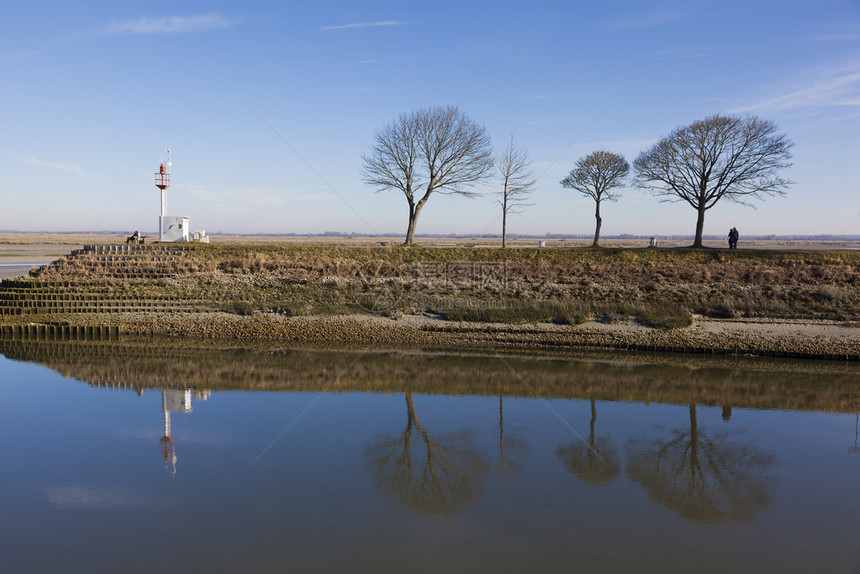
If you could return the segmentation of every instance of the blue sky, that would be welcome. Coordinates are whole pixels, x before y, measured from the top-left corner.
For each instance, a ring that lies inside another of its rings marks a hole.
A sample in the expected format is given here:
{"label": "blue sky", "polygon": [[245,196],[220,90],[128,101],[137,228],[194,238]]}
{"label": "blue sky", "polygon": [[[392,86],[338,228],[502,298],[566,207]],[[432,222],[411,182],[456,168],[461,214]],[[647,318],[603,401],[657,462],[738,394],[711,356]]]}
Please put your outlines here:
{"label": "blue sky", "polygon": [[[860,234],[860,200],[857,166],[860,156],[860,1],[779,2],[769,0],[549,2],[283,2],[35,2],[6,5],[0,47],[0,67],[4,80],[0,98],[0,167],[3,171],[0,230],[156,230],[161,200],[152,178],[168,147],[173,150],[173,186],[167,191],[168,214],[190,216],[193,229],[232,233],[406,232],[406,202],[399,192],[376,193],[361,182],[361,157],[370,147],[374,133],[402,113],[424,106],[455,105],[486,128],[499,148],[512,134],[528,151],[539,179],[533,206],[509,222],[509,233],[593,233],[593,202],[559,186],[578,158],[600,148],[623,154],[628,161],[676,127],[716,113],[750,113],[774,121],[794,143],[794,166],[784,174],[795,182],[785,198],[767,198],[756,210],[723,201],[706,215],[705,234],[723,234],[734,225],[744,234]],[[603,206],[603,234],[693,234],[696,213],[686,204],[669,204],[629,186],[618,203]],[[476,199],[434,195],[420,216],[417,233],[488,233],[501,231],[494,182]]]}

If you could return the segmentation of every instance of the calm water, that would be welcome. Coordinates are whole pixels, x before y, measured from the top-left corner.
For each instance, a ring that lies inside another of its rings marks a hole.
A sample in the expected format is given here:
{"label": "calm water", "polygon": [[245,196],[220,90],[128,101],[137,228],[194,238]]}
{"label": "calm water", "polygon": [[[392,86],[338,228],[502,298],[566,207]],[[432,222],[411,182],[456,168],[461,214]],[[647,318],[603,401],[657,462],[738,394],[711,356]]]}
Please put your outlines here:
{"label": "calm water", "polygon": [[427,353],[208,348],[162,344],[0,341],[0,516],[0,572],[693,572],[860,572],[860,462],[856,366],[654,357],[576,357],[566,358]]}

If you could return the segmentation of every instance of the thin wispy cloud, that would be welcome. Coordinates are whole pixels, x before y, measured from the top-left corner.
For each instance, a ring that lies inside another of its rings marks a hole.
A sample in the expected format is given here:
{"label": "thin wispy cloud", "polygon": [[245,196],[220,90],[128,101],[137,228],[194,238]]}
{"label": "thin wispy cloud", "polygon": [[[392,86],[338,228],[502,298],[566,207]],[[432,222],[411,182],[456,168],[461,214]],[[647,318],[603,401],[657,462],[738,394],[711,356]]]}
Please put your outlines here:
{"label": "thin wispy cloud", "polygon": [[[210,432],[202,433],[197,433],[188,429],[183,429],[182,441],[183,445],[191,444],[208,446],[221,447],[229,445],[234,442],[232,438],[223,433],[218,434],[214,434]],[[161,429],[157,429],[152,427],[127,427],[115,429],[115,435],[120,439],[127,439],[140,440],[148,442],[157,442],[162,435]]]}
{"label": "thin wispy cloud", "polygon": [[346,63],[341,65],[346,66],[359,66],[377,64],[386,62],[385,60],[379,59],[370,59],[366,60],[360,60]]}
{"label": "thin wispy cloud", "polygon": [[46,49],[44,47],[36,49],[27,49],[15,50],[11,52],[3,54],[0,54],[0,62],[8,62],[23,61],[32,58],[32,57],[41,55],[45,53]]}
{"label": "thin wispy cloud", "polygon": [[252,188],[224,190],[196,184],[185,184],[181,188],[198,201],[208,204],[216,208],[233,210],[238,209],[245,211],[256,208],[270,208],[285,204],[287,191],[265,188]]}
{"label": "thin wispy cloud", "polygon": [[638,58],[630,58],[611,60],[567,63],[559,66],[563,68],[572,67],[606,66],[622,64],[629,64],[670,61],[677,60],[697,59],[710,57],[710,54],[700,53],[693,54],[674,54],[650,56],[646,56]]}
{"label": "thin wispy cloud", "polygon": [[854,24],[846,24],[840,26],[834,27],[829,31],[818,36],[816,39],[820,41],[829,42],[852,41],[860,39],[860,25]]}
{"label": "thin wispy cloud", "polygon": [[609,31],[620,31],[658,27],[682,20],[686,15],[685,11],[674,8],[667,8],[651,10],[644,12],[623,17],[610,22],[606,25]]}
{"label": "thin wispy cloud", "polygon": [[88,175],[82,168],[74,164],[71,164],[59,162],[49,162],[41,160],[32,155],[28,157],[15,157],[16,161],[33,167],[40,168],[49,169],[82,176]]}
{"label": "thin wispy cloud", "polygon": [[143,17],[133,20],[119,21],[113,20],[105,26],[102,32],[109,35],[122,34],[144,35],[149,34],[169,34],[201,32],[232,27],[238,22],[221,14],[212,13],[186,16],[170,16],[158,18]]}
{"label": "thin wispy cloud", "polygon": [[49,487],[45,493],[50,504],[54,507],[60,509],[95,510],[118,510],[127,511],[146,506],[159,505],[160,501],[145,496],[139,492],[123,487],[79,485]]}
{"label": "thin wispy cloud", "polygon": [[779,95],[761,101],[738,110],[743,112],[754,111],[778,111],[814,108],[853,106],[860,106],[860,66],[856,66],[844,67],[823,71],[809,75],[793,85],[779,89]]}
{"label": "thin wispy cloud", "polygon": [[512,98],[515,100],[551,100],[566,99],[574,97],[581,94],[570,92],[565,93],[553,93],[537,94],[525,95]]}
{"label": "thin wispy cloud", "polygon": [[326,26],[318,29],[321,31],[328,31],[352,29],[374,27],[387,27],[400,26],[405,24],[405,22],[399,21],[379,21],[377,22],[368,22],[354,23],[339,25]]}
{"label": "thin wispy cloud", "polygon": [[333,90],[340,92],[360,94],[364,94],[377,93],[381,92],[388,91],[388,87],[374,86],[337,86]]}

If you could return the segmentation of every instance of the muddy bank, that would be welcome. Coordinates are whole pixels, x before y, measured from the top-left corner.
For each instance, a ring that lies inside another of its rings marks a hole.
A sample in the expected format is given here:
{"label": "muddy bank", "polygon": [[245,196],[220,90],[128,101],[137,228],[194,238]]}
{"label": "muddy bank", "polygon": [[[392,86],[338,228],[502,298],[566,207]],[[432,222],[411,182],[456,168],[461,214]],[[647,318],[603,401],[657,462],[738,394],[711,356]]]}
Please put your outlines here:
{"label": "muddy bank", "polygon": [[[453,323],[436,318],[415,316],[396,319],[364,315],[329,317],[284,317],[271,313],[245,317],[224,313],[136,313],[107,315],[45,316],[39,324],[104,327],[104,332],[125,336],[155,336],[216,341],[309,343],[408,347],[459,348],[506,348],[547,349],[562,352],[572,349],[593,349],[774,357],[852,361],[860,360],[860,338],[856,327],[824,322],[794,322],[777,324],[699,320],[686,329],[663,330],[647,328],[633,322],[610,325],[592,322],[574,326],[535,324],[508,325],[459,322]],[[36,329],[36,323],[20,321],[0,327],[0,336],[46,338],[59,331]],[[60,336],[86,337],[100,332],[96,329],[74,331]]]}

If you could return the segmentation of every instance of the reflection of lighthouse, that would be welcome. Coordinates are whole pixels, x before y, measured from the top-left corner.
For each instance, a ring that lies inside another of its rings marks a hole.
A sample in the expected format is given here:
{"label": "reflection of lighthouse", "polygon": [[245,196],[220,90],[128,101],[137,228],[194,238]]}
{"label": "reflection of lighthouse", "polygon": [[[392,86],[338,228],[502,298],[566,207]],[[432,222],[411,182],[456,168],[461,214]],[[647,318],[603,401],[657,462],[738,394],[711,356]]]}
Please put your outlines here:
{"label": "reflection of lighthouse", "polygon": [[[166,466],[170,472],[171,476],[175,475],[177,458],[175,452],[175,445],[171,427],[171,412],[188,413],[192,412],[192,391],[188,389],[184,390],[162,389],[162,404],[164,420],[164,432],[159,442],[161,452]],[[198,400],[205,400],[210,396],[211,390],[194,391],[194,398]]]}

